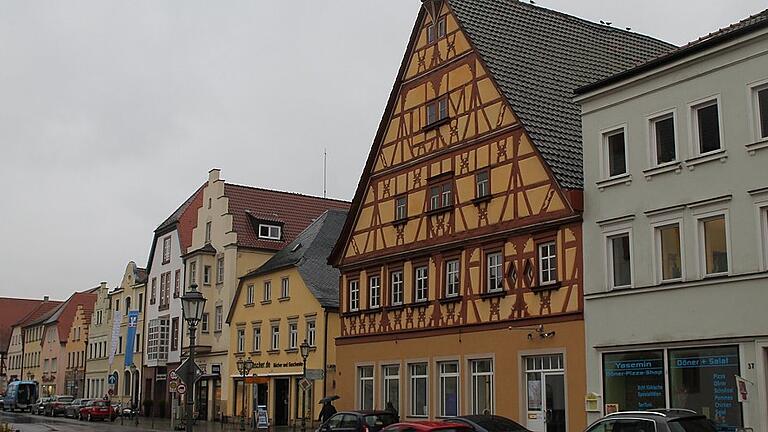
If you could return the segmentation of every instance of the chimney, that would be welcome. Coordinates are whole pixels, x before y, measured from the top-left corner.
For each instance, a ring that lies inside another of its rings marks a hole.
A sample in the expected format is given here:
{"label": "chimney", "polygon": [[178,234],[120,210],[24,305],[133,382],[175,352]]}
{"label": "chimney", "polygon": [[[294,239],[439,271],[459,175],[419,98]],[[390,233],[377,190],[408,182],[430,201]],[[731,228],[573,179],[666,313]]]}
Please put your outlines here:
{"label": "chimney", "polygon": [[49,301],[49,295],[48,297],[47,295],[43,297],[43,301],[45,302]]}
{"label": "chimney", "polygon": [[209,184],[213,184],[215,182],[220,180],[220,172],[221,170],[217,168],[214,168],[209,171],[209,181],[208,179]]}
{"label": "chimney", "polygon": [[100,284],[100,288],[103,289],[107,288],[107,282],[101,282]]}

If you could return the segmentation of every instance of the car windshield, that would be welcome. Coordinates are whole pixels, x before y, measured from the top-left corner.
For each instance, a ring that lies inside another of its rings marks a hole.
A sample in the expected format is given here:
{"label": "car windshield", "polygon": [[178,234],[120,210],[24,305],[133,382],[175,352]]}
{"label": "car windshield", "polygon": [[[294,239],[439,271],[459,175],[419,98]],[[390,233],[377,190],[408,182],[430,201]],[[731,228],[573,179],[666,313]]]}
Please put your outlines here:
{"label": "car windshield", "polygon": [[57,398],[59,402],[65,402],[63,403],[72,402],[73,400],[73,398],[69,396],[61,396]]}
{"label": "car windshield", "polygon": [[392,414],[386,413],[380,414],[371,414],[363,416],[365,424],[371,427],[381,428],[397,422],[397,418]]}
{"label": "car windshield", "polygon": [[671,432],[716,432],[717,428],[709,420],[702,416],[703,417],[691,417],[672,420],[668,423]]}
{"label": "car windshield", "polygon": [[103,401],[95,401],[91,404],[94,406],[103,407],[109,406],[107,402]]}
{"label": "car windshield", "polygon": [[488,431],[491,432],[514,432],[518,431],[525,432],[527,429],[515,422],[504,417],[498,416],[479,416],[469,418],[469,419]]}

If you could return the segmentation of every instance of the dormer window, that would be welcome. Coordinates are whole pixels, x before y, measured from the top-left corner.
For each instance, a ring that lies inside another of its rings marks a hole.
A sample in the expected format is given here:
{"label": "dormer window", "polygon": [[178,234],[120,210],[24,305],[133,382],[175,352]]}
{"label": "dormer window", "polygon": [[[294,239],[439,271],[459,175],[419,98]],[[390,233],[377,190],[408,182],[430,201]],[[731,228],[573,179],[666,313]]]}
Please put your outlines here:
{"label": "dormer window", "polygon": [[276,240],[281,240],[281,227],[277,225],[259,224],[259,238],[263,239]]}
{"label": "dormer window", "polygon": [[436,40],[446,36],[446,22],[445,17],[440,17],[437,21],[437,25],[433,24],[430,24],[427,29],[427,42],[430,44],[435,42]]}

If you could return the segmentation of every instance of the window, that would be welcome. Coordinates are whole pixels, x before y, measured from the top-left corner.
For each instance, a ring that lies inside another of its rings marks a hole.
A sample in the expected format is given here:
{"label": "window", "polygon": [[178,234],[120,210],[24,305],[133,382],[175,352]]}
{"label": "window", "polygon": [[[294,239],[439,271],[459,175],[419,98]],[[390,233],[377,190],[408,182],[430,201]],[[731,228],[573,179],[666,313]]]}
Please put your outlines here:
{"label": "window", "polygon": [[296,322],[289,322],[289,340],[288,349],[297,349],[298,345],[298,331]]}
{"label": "window", "polygon": [[476,187],[476,198],[482,198],[488,196],[490,193],[489,174],[489,170],[484,170],[479,172],[475,175]]}
{"label": "window", "polygon": [[362,366],[358,368],[358,396],[359,394],[358,408],[362,410],[373,410],[374,390],[374,379],[373,366]]}
{"label": "window", "polygon": [[667,281],[678,280],[682,278],[682,256],[680,230],[680,225],[677,223],[657,227],[655,230],[656,234],[656,250],[659,256],[660,281]]}
{"label": "window", "polygon": [[386,365],[382,367],[383,377],[383,402],[385,407],[389,402],[394,406],[396,410],[400,411],[400,388],[399,365]]}
{"label": "window", "polygon": [[310,347],[316,347],[316,322],[313,320],[308,320],[306,324],[306,338],[307,342]]}
{"label": "window", "polygon": [[440,408],[439,415],[443,417],[454,417],[458,415],[459,399],[459,370],[458,362],[451,361],[449,362],[441,362],[438,364],[439,368],[439,386]]}
{"label": "window", "polygon": [[729,269],[726,226],[726,220],[725,215],[719,215],[699,220],[700,226],[700,233],[703,240],[702,248],[703,266],[706,275],[715,275],[727,273]]}
{"label": "window", "polygon": [[455,297],[459,295],[460,289],[460,267],[458,258],[446,261],[445,266],[445,297]]}
{"label": "window", "polygon": [[407,218],[407,196],[400,196],[395,198],[395,218],[394,216],[395,221],[403,220]]}
{"label": "window", "polygon": [[130,296],[127,296],[125,300],[125,306],[126,314],[131,308],[131,300],[132,300]]}
{"label": "window", "polygon": [[632,283],[631,258],[631,247],[630,236],[628,232],[618,234],[608,237],[608,260],[609,276],[610,282],[609,286],[613,288],[621,288],[630,287]]}
{"label": "window", "polygon": [[224,257],[219,257],[217,261],[217,283],[220,284],[224,282]]}
{"label": "window", "polygon": [[163,247],[162,264],[166,264],[170,262],[171,254],[171,238],[170,236],[163,238]]}
{"label": "window", "polygon": [[223,309],[222,305],[217,305],[215,308],[215,331],[221,331],[223,327]]}
{"label": "window", "polygon": [[289,286],[289,278],[286,277],[281,279],[281,298],[286,299],[290,297]]}
{"label": "window", "polygon": [[448,100],[447,95],[446,97],[442,97],[426,105],[427,127],[448,118]]}
{"label": "window", "polygon": [[759,133],[758,137],[763,139],[768,138],[768,86],[764,86],[761,88],[757,89],[755,93],[757,117],[757,121]]}
{"label": "window", "polygon": [[170,304],[170,284],[171,272],[169,271],[161,274],[160,289],[160,303],[159,307],[162,309],[164,308],[168,308]]}
{"label": "window", "polygon": [[253,327],[252,351],[257,352],[261,351],[261,328],[262,327],[258,326],[257,327]]}
{"label": "window", "polygon": [[208,313],[204,313],[202,314],[201,325],[201,332],[204,333],[208,333],[209,331],[209,315]]}
{"label": "window", "polygon": [[278,323],[274,323],[271,327],[271,351],[275,351],[279,350],[279,325]]}
{"label": "window", "polygon": [[369,306],[371,309],[380,307],[381,299],[381,291],[380,276],[376,275],[369,277]]}
{"label": "window", "polygon": [[556,244],[554,241],[545,243],[538,245],[539,263],[539,284],[543,285],[555,283],[557,280],[557,267]]}
{"label": "window", "polygon": [[120,310],[120,301],[119,299],[115,299],[115,311],[119,312]]}
{"label": "window", "polygon": [[435,210],[451,206],[453,203],[453,194],[452,183],[448,182],[444,182],[444,183],[431,186],[430,189],[430,210]]}
{"label": "window", "polygon": [[177,351],[179,347],[179,318],[177,317],[172,318],[171,331],[171,351]]}
{"label": "window", "polygon": [[123,352],[123,337],[121,336],[119,336],[118,341],[117,354],[122,354]]}
{"label": "window", "polygon": [[270,302],[271,300],[271,281],[266,281],[264,282],[263,291],[263,302]]}
{"label": "window", "polygon": [[245,351],[245,329],[243,328],[238,328],[237,331],[237,352],[240,353],[244,353]]}
{"label": "window", "polygon": [[247,284],[246,295],[246,304],[249,305],[254,303],[254,286],[253,284],[249,284],[248,286]]}
{"label": "window", "polygon": [[470,360],[471,386],[471,396],[472,414],[483,414],[486,410],[492,414],[494,410],[493,396],[494,394],[493,365],[493,360],[489,359]]}
{"label": "window", "polygon": [[212,223],[211,221],[207,221],[205,227],[205,243],[210,243],[211,241],[211,237]]}
{"label": "window", "polygon": [[353,312],[359,310],[359,281],[355,280],[351,280],[353,281],[349,281],[349,310]]}
{"label": "window", "polygon": [[676,140],[675,131],[675,122],[673,113],[668,113],[650,120],[651,128],[651,147],[654,165],[660,165],[677,160]]}
{"label": "window", "polygon": [[211,266],[206,265],[204,266],[203,283],[205,285],[210,285],[211,281]]}
{"label": "window", "polygon": [[437,21],[437,26],[433,23],[427,27],[427,42],[431,44],[435,42],[436,40],[446,36],[446,21],[445,17],[440,17]]}
{"label": "window", "polygon": [[259,224],[259,238],[263,239],[276,240],[281,240],[281,227],[276,225]]}
{"label": "window", "polygon": [[487,292],[496,292],[503,291],[503,258],[501,252],[493,252],[487,254],[486,258],[487,268]]}
{"label": "window", "polygon": [[428,376],[426,363],[417,363],[409,365],[410,379],[410,416],[415,417],[428,417]]}
{"label": "window", "polygon": [[180,294],[181,284],[181,272],[178,268],[175,272],[174,277],[174,289],[173,298],[179,298]]}
{"label": "window", "polygon": [[194,262],[190,262],[190,284],[196,284],[196,262],[192,261]]}
{"label": "window", "polygon": [[401,270],[391,271],[390,277],[391,279],[391,305],[395,306],[403,304],[403,294],[404,290],[403,283],[403,271]]}
{"label": "window", "polygon": [[604,162],[604,175],[611,177],[619,176],[627,173],[625,137],[625,130],[622,128],[617,130],[611,131],[603,134],[604,150],[605,159]]}
{"label": "window", "polygon": [[414,297],[414,301],[417,302],[427,301],[428,297],[428,266],[420,266],[415,269]]}
{"label": "window", "polygon": [[693,128],[695,144],[695,150],[700,154],[704,154],[720,150],[721,146],[719,115],[718,100],[714,99],[692,107],[693,115]]}

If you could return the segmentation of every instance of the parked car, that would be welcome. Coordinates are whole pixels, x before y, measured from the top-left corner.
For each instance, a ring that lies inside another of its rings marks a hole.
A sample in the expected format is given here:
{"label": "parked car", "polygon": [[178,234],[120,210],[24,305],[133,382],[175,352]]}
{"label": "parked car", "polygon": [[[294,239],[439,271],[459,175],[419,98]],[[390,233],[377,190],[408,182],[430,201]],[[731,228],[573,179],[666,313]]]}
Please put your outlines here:
{"label": "parked car", "polygon": [[472,428],[467,424],[446,420],[441,422],[435,421],[415,421],[395,423],[384,428],[381,432],[472,432]]}
{"label": "parked car", "polygon": [[31,407],[31,414],[38,415],[42,415],[44,411],[45,404],[49,402],[52,398],[50,397],[43,397],[38,399],[36,403]]}
{"label": "parked car", "polygon": [[75,418],[79,418],[80,409],[85,406],[86,406],[88,402],[92,401],[94,399],[76,399],[66,407],[65,414],[66,417]]}
{"label": "parked car", "polygon": [[333,432],[337,431],[350,432],[379,432],[384,428],[392,424],[397,423],[398,419],[396,415],[390,412],[382,411],[363,410],[361,411],[349,411],[336,413],[328,420],[319,427],[318,432]]}
{"label": "parked car", "polygon": [[460,423],[468,426],[476,432],[529,432],[528,429],[512,420],[505,417],[494,415],[468,415],[451,418],[445,421],[453,423]]}
{"label": "parked car", "polygon": [[17,409],[24,411],[25,410],[31,411],[35,403],[38,399],[38,383],[35,381],[15,381],[8,384],[6,389],[6,393],[1,401],[0,409],[13,411]]}
{"label": "parked car", "polygon": [[607,415],[593,423],[587,428],[587,432],[604,432],[608,431],[619,432],[716,432],[717,428],[710,420],[694,411],[685,409],[660,409],[644,411],[622,411]]}
{"label": "parked car", "polygon": [[116,414],[109,401],[99,399],[88,402],[85,406],[80,408],[79,417],[82,420],[93,421],[98,419],[114,421]]}
{"label": "parked car", "polygon": [[74,398],[71,396],[61,395],[57,395],[52,397],[49,401],[45,403],[44,408],[44,415],[49,416],[53,416],[62,415],[66,413],[66,407],[71,404]]}

